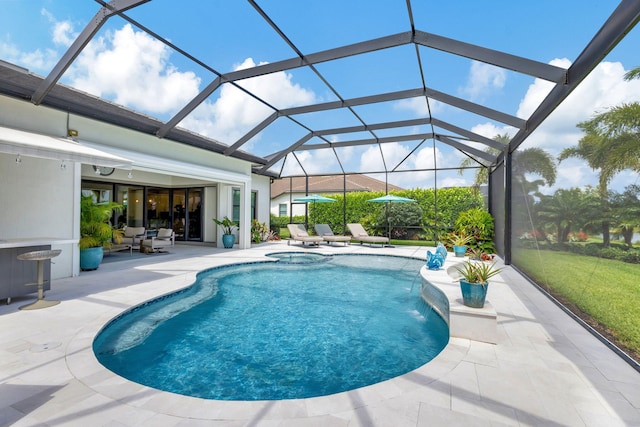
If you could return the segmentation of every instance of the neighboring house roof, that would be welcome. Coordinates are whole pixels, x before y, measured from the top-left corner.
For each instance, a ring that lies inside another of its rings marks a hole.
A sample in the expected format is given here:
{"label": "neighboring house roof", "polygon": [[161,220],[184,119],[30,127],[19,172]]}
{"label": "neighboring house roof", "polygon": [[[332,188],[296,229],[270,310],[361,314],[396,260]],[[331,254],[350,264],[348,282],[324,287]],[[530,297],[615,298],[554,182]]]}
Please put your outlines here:
{"label": "neighboring house roof", "polygon": [[[342,193],[345,186],[345,182],[342,175],[332,175],[328,176],[310,176],[308,179],[308,193]],[[275,198],[287,193],[305,193],[307,190],[306,177],[294,177],[290,178],[276,179],[271,185],[271,199]],[[385,182],[370,177],[366,175],[346,175],[346,192],[373,191],[385,191]],[[404,190],[402,188],[388,183],[388,190],[392,191]]]}

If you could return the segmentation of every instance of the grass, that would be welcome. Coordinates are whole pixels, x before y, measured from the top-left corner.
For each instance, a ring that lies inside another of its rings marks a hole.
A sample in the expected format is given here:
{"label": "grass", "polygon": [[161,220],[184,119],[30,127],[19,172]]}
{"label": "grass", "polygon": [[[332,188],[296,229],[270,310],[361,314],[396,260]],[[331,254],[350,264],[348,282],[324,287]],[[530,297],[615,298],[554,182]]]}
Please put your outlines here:
{"label": "grass", "polygon": [[[533,249],[515,249],[513,256],[513,263],[593,327],[601,332],[640,363],[640,265],[564,252],[545,250],[538,251]],[[436,246],[434,241],[394,240],[389,243],[396,246]],[[288,229],[284,228],[279,235],[284,239],[289,237]]]}
{"label": "grass", "polygon": [[516,249],[513,255],[513,264],[525,272],[533,279],[568,306],[576,308],[586,316],[580,316],[607,336],[612,337],[614,342],[636,359],[640,361],[640,265],[564,252],[543,250],[538,252],[532,249]]}

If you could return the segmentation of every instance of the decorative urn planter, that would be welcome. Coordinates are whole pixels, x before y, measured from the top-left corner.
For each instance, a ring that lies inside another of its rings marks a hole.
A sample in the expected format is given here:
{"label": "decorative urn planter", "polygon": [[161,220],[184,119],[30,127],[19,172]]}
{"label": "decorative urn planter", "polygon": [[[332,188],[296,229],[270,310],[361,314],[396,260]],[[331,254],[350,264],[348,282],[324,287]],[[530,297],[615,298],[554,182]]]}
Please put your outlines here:
{"label": "decorative urn planter", "polygon": [[80,250],[80,268],[82,271],[95,270],[99,267],[103,259],[104,252],[102,247],[94,247]]}
{"label": "decorative urn planter", "polygon": [[213,221],[222,228],[223,233],[222,240],[224,248],[233,248],[235,241],[235,235],[231,233],[238,228],[237,224],[226,216],[221,220],[213,217]]}
{"label": "decorative urn planter", "polygon": [[500,272],[503,268],[495,268],[495,262],[491,263],[480,261],[468,261],[455,268],[460,275],[459,281],[464,305],[473,308],[483,308],[484,306],[489,283],[489,279]]}
{"label": "decorative urn planter", "polygon": [[467,249],[467,247],[466,245],[462,245],[460,246],[453,246],[454,255],[457,257],[464,257],[466,253]]}
{"label": "decorative urn planter", "polygon": [[483,308],[484,306],[488,288],[488,282],[483,284],[479,283],[471,283],[460,279],[460,284],[463,300],[463,305],[474,308]]}
{"label": "decorative urn planter", "polygon": [[235,235],[233,234],[225,234],[222,236],[223,244],[224,248],[233,248],[233,247],[235,243]]}

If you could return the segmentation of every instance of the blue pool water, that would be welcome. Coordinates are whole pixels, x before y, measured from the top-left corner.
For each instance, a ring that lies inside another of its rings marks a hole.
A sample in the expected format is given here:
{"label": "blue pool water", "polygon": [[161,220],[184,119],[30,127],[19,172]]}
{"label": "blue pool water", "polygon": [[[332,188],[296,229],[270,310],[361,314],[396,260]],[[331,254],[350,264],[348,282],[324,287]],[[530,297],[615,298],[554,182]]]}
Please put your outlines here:
{"label": "blue pool water", "polygon": [[419,271],[424,261],[401,257],[350,255],[336,255],[317,263],[265,262],[217,268],[200,273],[196,283],[186,290],[148,302],[121,315],[105,327],[94,340],[94,352],[105,367],[130,380],[155,388],[180,394],[218,400],[271,400],[305,398],[332,394],[380,382],[414,370],[436,356],[448,342],[448,326],[419,297],[420,280]]}

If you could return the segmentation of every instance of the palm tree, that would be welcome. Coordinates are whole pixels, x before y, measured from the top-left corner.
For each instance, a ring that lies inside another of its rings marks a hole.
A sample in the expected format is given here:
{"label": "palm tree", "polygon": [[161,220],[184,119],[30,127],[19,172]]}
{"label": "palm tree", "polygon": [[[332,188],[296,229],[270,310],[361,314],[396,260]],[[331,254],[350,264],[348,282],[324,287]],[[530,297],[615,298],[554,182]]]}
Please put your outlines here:
{"label": "palm tree", "polygon": [[[545,184],[550,186],[554,184],[556,179],[556,167],[553,157],[548,153],[542,149],[534,147],[516,151],[513,157],[513,162],[512,177],[514,181],[518,182],[527,194],[537,191],[538,187]],[[488,183],[488,168],[482,167],[476,173],[474,187],[478,187],[482,184]],[[464,169],[475,165],[479,162],[472,158],[467,158],[462,161],[460,165],[459,173],[462,174]],[[497,135],[492,139],[506,145],[510,142],[510,136],[506,133]],[[526,174],[536,174],[541,176],[542,180],[529,181],[525,178]],[[484,151],[493,155],[497,155],[502,151],[489,147]]]}
{"label": "palm tree", "polygon": [[557,242],[562,243],[567,241],[569,233],[576,227],[580,227],[586,223],[589,219],[589,214],[594,211],[593,200],[588,194],[583,193],[581,189],[577,188],[559,189],[551,196],[545,195],[540,195],[540,200],[536,207],[537,216],[544,226],[545,223],[552,223],[557,231]]}
{"label": "palm tree", "polygon": [[627,72],[624,77],[624,80],[629,81],[631,80],[640,78],[640,67],[637,67]]}
{"label": "palm tree", "polygon": [[[558,157],[559,163],[570,157],[577,157],[585,160],[592,170],[599,170],[598,181],[603,213],[607,214],[609,210],[608,201],[608,186],[611,180],[615,175],[624,170],[633,170],[640,173],[640,103],[637,102],[614,107],[603,113],[596,115],[592,119],[578,124],[585,134],[579,141],[577,146],[565,148]],[[602,224],[603,244],[606,248],[610,243],[610,225],[608,220],[604,220]]]}
{"label": "palm tree", "polygon": [[[488,183],[488,168],[483,166],[477,169],[475,175],[473,187],[477,189],[483,184]],[[461,176],[464,173],[464,169],[481,165],[475,158],[467,157],[461,163],[458,171]],[[510,141],[509,135],[505,133],[494,136],[493,140],[501,143],[506,146]],[[485,152],[497,156],[502,151],[492,147],[486,147]]]}
{"label": "palm tree", "polygon": [[638,196],[640,195],[640,186],[636,185],[629,185],[622,194],[614,194],[611,198],[613,225],[617,227],[626,244],[630,249],[633,245],[632,240],[635,228],[640,224],[640,200]]}

